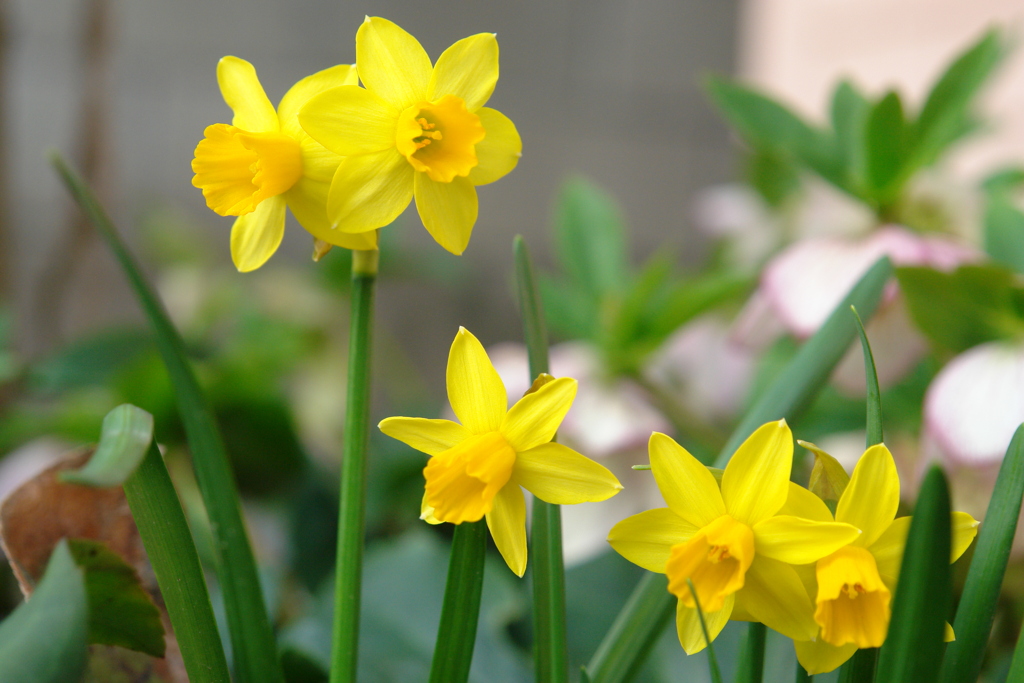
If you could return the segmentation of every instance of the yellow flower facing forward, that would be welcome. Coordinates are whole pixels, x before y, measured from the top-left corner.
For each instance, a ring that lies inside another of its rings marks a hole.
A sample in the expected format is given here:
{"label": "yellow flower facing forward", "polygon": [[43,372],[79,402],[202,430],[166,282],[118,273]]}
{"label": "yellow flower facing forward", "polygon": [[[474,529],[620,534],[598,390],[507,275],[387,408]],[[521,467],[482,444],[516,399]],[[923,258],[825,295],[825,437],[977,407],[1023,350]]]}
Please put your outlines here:
{"label": "yellow flower facing forward", "polygon": [[448,48],[433,66],[418,40],[387,19],[367,17],[356,35],[357,64],[364,87],[345,86],[314,97],[299,113],[302,126],[327,148],[346,157],[333,178],[327,208],[333,224],[342,232],[357,233],[377,229],[393,221],[414,198],[424,226],[442,247],[459,255],[467,247],[478,212],[476,187],[496,181],[515,167],[521,154],[521,140],[513,123],[498,111],[485,107],[498,79],[498,45],[494,34],[484,33],[465,38]]}
{"label": "yellow flower facing forward", "polygon": [[316,238],[332,245],[363,250],[376,249],[376,233],[355,235],[333,230],[327,218],[326,204],[331,178],[342,159],[312,139],[298,124],[298,110],[312,97],[326,90],[357,82],[355,68],[349,65],[339,65],[312,75],[298,82],[284,95],[276,111],[267,97],[251,63],[228,55],[218,62],[217,76],[222,96],[235,113],[231,125],[219,123],[207,127],[195,151],[193,185],[202,189],[208,206],[221,216],[238,216],[231,231],[231,254],[236,267],[244,273],[259,268],[278,248],[284,233],[286,207],[290,208],[300,224]]}
{"label": "yellow flower facing forward", "polygon": [[496,545],[512,571],[522,577],[527,563],[525,500],[522,487],[544,502],[564,505],[607,500],[623,487],[608,469],[565,446],[550,442],[576,395],[577,381],[570,378],[549,379],[508,408],[505,387],[478,339],[461,327],[450,350],[446,377],[449,401],[460,422],[438,419],[395,417],[380,422],[381,431],[431,456],[424,470],[426,482],[421,518],[431,523],[486,521]]}
{"label": "yellow flower facing forward", "polygon": [[702,650],[706,644],[687,578],[692,582],[713,640],[730,618],[758,621],[796,640],[808,640],[817,634],[810,597],[792,564],[805,564],[822,558],[854,540],[860,532],[850,525],[777,514],[787,501],[793,450],[792,434],[784,420],[762,425],[739,447],[724,471],[720,487],[711,471],[670,438],[657,432],[650,437],[649,450],[653,475],[669,507],[647,511],[621,521],[612,529],[608,539],[613,548],[627,559],[651,571],[668,574],[669,590],[678,597],[677,626],[680,642],[688,655]]}
{"label": "yellow flower facing forward", "polygon": [[[891,599],[894,592],[911,517],[896,518],[900,495],[900,482],[893,457],[883,443],[867,449],[858,462],[837,503],[835,521],[852,525],[862,532],[852,543],[817,561],[812,570],[804,574],[812,591],[816,593],[814,618],[821,630],[815,640],[795,643],[799,661],[810,674],[824,673],[839,667],[859,648],[880,647],[885,640],[891,614]],[[822,500],[812,493],[794,484],[783,511],[824,522],[833,521],[832,514]],[[953,537],[950,562],[954,561],[967,549],[977,532],[978,522],[966,513],[954,512],[952,516]],[[801,443],[823,458],[832,459],[814,445]]]}

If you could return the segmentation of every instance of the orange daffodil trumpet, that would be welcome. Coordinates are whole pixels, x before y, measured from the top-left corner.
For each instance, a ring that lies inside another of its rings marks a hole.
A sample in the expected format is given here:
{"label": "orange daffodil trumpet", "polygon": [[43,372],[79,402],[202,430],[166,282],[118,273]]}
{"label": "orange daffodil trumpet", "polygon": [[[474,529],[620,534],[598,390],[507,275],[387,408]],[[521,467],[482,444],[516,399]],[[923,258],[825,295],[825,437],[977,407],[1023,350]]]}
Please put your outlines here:
{"label": "orange daffodil trumpet", "polygon": [[610,531],[609,542],[623,557],[648,570],[668,574],[669,591],[678,597],[677,626],[680,643],[689,655],[704,649],[706,643],[688,580],[692,583],[705,616],[709,637],[715,638],[730,618],[758,621],[796,640],[810,640],[818,633],[807,592],[793,565],[817,561],[854,541],[861,532],[850,524],[812,520],[780,513],[789,495],[793,447],[792,433],[784,420],[761,425],[736,451],[722,474],[720,487],[711,471],[665,434],[653,433],[648,445],[654,479],[669,507],[646,511],[621,521]]}
{"label": "orange daffodil trumpet", "polygon": [[300,224],[317,239],[328,244],[361,250],[376,249],[376,233],[347,234],[332,228],[325,209],[331,179],[342,159],[311,138],[299,125],[298,112],[312,97],[325,91],[357,82],[355,67],[348,65],[339,65],[306,77],[289,89],[275,110],[259,81],[254,67],[247,61],[228,55],[217,64],[217,78],[223,98],[235,114],[231,124],[213,124],[204,130],[204,139],[197,145],[192,165],[194,186],[201,188],[209,208],[223,216],[237,216],[231,231],[231,254],[236,267],[244,273],[259,268],[277,250],[284,233],[286,207],[290,209]]}
{"label": "orange daffodil trumpet", "polygon": [[[883,443],[867,449],[859,460],[850,479],[838,498],[834,520],[856,527],[862,532],[849,544],[818,560],[811,571],[802,572],[815,600],[814,619],[821,630],[815,639],[795,643],[798,659],[809,674],[826,673],[843,664],[859,648],[880,647],[885,640],[891,613],[891,598],[894,593],[911,517],[896,518],[900,497],[900,484],[893,456]],[[822,500],[806,489],[793,485],[787,507],[793,513],[822,522],[832,522],[833,516]],[[965,512],[952,512],[951,563],[959,558],[977,535],[978,522]],[[800,442],[820,459],[831,457],[812,444]]]}
{"label": "orange daffodil trumpet", "polygon": [[531,391],[508,409],[505,387],[479,341],[467,330],[461,327],[451,347],[447,370],[447,390],[452,409],[460,422],[438,419],[391,417],[380,422],[381,431],[431,456],[424,470],[426,481],[421,518],[431,523],[486,521],[496,545],[512,571],[522,577],[527,561],[525,501],[521,486],[543,501],[561,505],[605,501],[623,488],[613,474],[604,467],[552,439],[575,397],[577,381],[568,377],[536,382]]}
{"label": "orange daffodil trumpet", "polygon": [[498,111],[485,107],[498,79],[498,45],[494,34],[484,33],[464,38],[447,49],[433,65],[417,39],[387,19],[367,17],[356,36],[357,67],[364,87],[349,85],[329,90],[311,99],[298,116],[305,130],[328,149],[345,157],[334,175],[326,205],[332,226],[343,233],[360,234],[385,226],[399,216],[415,196],[417,209],[426,229],[442,247],[459,255],[467,247],[478,212],[476,186],[494,182],[515,168],[521,153],[521,140],[513,123]]}

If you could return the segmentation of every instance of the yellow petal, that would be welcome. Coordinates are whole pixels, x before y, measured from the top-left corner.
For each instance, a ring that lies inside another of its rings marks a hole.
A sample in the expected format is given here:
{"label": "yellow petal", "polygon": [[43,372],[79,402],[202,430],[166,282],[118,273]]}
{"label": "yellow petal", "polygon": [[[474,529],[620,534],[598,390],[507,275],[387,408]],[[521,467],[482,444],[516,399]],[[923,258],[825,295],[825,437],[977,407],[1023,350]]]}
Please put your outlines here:
{"label": "yellow petal", "polygon": [[784,419],[761,426],[743,442],[729,461],[723,474],[721,490],[728,513],[741,522],[752,525],[775,514],[785,503],[788,495],[793,449],[793,436]]}
{"label": "yellow petal", "polygon": [[955,562],[967,549],[977,535],[978,531],[979,522],[966,512],[953,511],[951,517],[952,538],[951,541],[951,562]]}
{"label": "yellow petal", "polygon": [[822,522],[791,516],[777,515],[759,522],[753,528],[757,553],[789,564],[807,564],[816,561],[853,542],[860,535],[860,531],[851,525],[833,522]]}
{"label": "yellow petal", "polygon": [[699,530],[696,526],[684,520],[669,508],[659,508],[645,511],[627,518],[617,523],[610,531],[608,541],[612,548],[626,559],[649,571],[660,573],[665,573],[672,546],[689,540]]}
{"label": "yellow petal", "polygon": [[230,244],[233,262],[240,272],[249,272],[262,266],[273,254],[280,244],[284,232],[286,203],[283,197],[275,196],[262,201],[253,212],[239,217],[234,223],[231,231]]}
{"label": "yellow petal", "polygon": [[[707,647],[707,639],[701,626],[697,609],[686,607],[680,599],[677,603],[676,618],[677,632],[681,646],[688,655],[696,654]],[[729,620],[734,602],[734,595],[730,595],[725,598],[724,607],[719,611],[704,614],[705,623],[711,642],[715,639]]]}
{"label": "yellow petal", "polygon": [[467,107],[471,112],[484,105],[491,95],[498,78],[499,51],[496,36],[490,33],[481,33],[458,41],[442,53],[434,67],[428,86],[427,100],[434,101],[445,95],[454,95],[464,100]]}
{"label": "yellow petal", "polygon": [[848,485],[839,500],[836,510],[836,521],[854,525],[864,532],[856,544],[866,548],[874,543],[895,518],[899,503],[900,489],[898,475],[892,455],[884,444],[878,444],[867,449],[858,462]]}
{"label": "yellow petal", "polygon": [[217,64],[217,79],[223,98],[234,113],[232,125],[250,132],[272,132],[280,129],[277,113],[267,97],[252,64],[242,59],[232,56],[225,56]]}
{"label": "yellow petal", "polygon": [[790,481],[786,502],[777,514],[782,515],[788,515],[821,522],[834,522],[832,514],[821,498],[810,491]]}
{"label": "yellow petal", "polygon": [[413,169],[395,149],[355,156],[345,157],[337,168],[330,187],[327,209],[329,219],[338,231],[355,233],[369,231],[388,225],[403,212],[412,199],[413,179]]}
{"label": "yellow petal", "polygon": [[699,528],[706,526],[719,517],[726,514],[726,508],[714,476],[686,450],[665,434],[654,432],[649,439],[649,455],[654,478],[668,506],[680,517]]}
{"label": "yellow petal", "polygon": [[525,501],[521,488],[517,485],[510,483],[501,489],[494,499],[493,507],[486,517],[487,524],[496,546],[509,567],[517,576],[522,577],[525,572],[527,561],[526,522]]}
{"label": "yellow petal", "polygon": [[617,479],[607,468],[561,444],[555,443],[546,443],[518,453],[513,471],[514,480],[541,500],[552,504],[567,505],[589,502],[600,502],[612,497],[623,488]]}
{"label": "yellow petal", "polygon": [[332,88],[320,93],[308,101],[298,114],[298,119],[303,129],[313,138],[328,149],[340,155],[362,154],[395,147],[395,129],[400,111],[372,92],[354,85]]}
{"label": "yellow petal", "polygon": [[432,525],[442,524],[444,522],[434,517],[434,508],[427,503],[427,494],[425,491],[421,503],[421,512],[420,519]]}
{"label": "yellow petal", "polygon": [[[305,176],[283,195],[290,209],[301,226],[314,237],[334,246],[357,250],[372,250],[377,248],[377,231],[369,231],[358,233],[346,233],[332,228],[327,216],[326,205],[331,177],[341,158],[324,150],[324,152],[337,160],[331,168],[326,182]],[[310,142],[324,149],[310,139]]]}
{"label": "yellow petal", "polygon": [[833,503],[837,503],[848,484],[850,478],[840,463],[832,456],[814,444],[809,442],[798,440],[799,445],[813,452],[815,456],[815,461],[810,475],[808,488],[819,497]]}
{"label": "yellow petal", "polygon": [[794,641],[798,661],[810,675],[823,674],[834,670],[847,661],[858,649],[855,643],[849,643],[840,647],[833,646],[820,638],[813,641]]}
{"label": "yellow petal", "polygon": [[475,186],[466,177],[456,177],[449,183],[437,182],[430,179],[426,173],[418,172],[415,176],[415,193],[417,209],[424,226],[434,239],[443,247],[454,254],[461,255],[468,245],[478,213],[478,201]]}
{"label": "yellow petal", "polygon": [[481,434],[498,430],[506,413],[507,401],[505,388],[479,340],[461,326],[450,348],[446,375],[447,391],[451,406],[461,423],[472,433]]}
{"label": "yellow petal", "polygon": [[516,127],[510,119],[496,110],[484,107],[475,112],[486,132],[485,138],[476,144],[475,148],[478,164],[470,172],[468,178],[475,186],[484,185],[496,181],[514,169],[520,159],[522,151],[522,142]]}
{"label": "yellow petal", "polygon": [[383,433],[404,443],[415,449],[433,456],[438,455],[472,436],[471,432],[462,425],[449,420],[403,417],[391,417],[380,422],[378,426]]}
{"label": "yellow petal", "polygon": [[390,21],[377,17],[366,17],[356,35],[356,53],[360,79],[367,88],[401,110],[425,98],[432,71],[430,59],[420,44],[413,36]]}
{"label": "yellow petal", "polygon": [[747,571],[745,585],[740,591],[745,609],[756,619],[767,626],[795,640],[809,640],[817,635],[818,627],[813,617],[814,608],[804,586],[793,567],[776,560],[758,554]]}
{"label": "yellow petal", "polygon": [[563,419],[571,406],[577,392],[577,380],[563,376],[547,383],[536,391],[528,394],[517,401],[503,418],[500,429],[514,449],[518,452],[526,451],[551,441]]}
{"label": "yellow petal", "polygon": [[295,135],[302,131],[298,118],[299,112],[312,97],[331,89],[346,85],[356,86],[358,80],[355,65],[342,64],[325,69],[306,77],[299,81],[288,90],[282,99],[277,110],[282,132]]}
{"label": "yellow petal", "polygon": [[897,581],[904,548],[911,521],[911,516],[896,518],[873,544],[867,548],[874,555],[879,573],[888,585],[894,586]]}
{"label": "yellow petal", "polygon": [[946,621],[944,632],[944,643],[952,642],[956,640],[955,633],[951,625]]}

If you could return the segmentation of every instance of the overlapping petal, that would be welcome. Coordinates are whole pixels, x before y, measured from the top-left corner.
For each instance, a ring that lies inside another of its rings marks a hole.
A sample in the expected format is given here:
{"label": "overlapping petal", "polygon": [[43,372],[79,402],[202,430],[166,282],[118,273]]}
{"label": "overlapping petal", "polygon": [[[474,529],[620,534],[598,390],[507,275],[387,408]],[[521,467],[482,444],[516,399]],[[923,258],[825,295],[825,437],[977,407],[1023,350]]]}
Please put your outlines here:
{"label": "overlapping petal", "polygon": [[379,151],[395,147],[396,124],[400,111],[390,103],[369,90],[353,85],[346,85],[321,92],[311,99],[301,108],[298,117],[302,127],[308,134],[329,150],[344,156]]}
{"label": "overlapping petal", "polygon": [[225,56],[217,64],[217,79],[223,98],[234,113],[232,125],[250,132],[270,132],[279,130],[278,115],[260,83],[253,65],[247,61],[233,56]]}
{"label": "overlapping petal", "polygon": [[689,540],[699,529],[668,508],[658,508],[645,511],[629,517],[617,523],[610,531],[608,541],[615,551],[631,562],[652,572],[665,573],[672,546]]}
{"label": "overlapping petal", "polygon": [[485,185],[496,181],[514,169],[522,155],[522,140],[513,122],[503,114],[491,108],[483,107],[475,111],[486,131],[484,139],[476,144],[475,148],[478,164],[470,172],[468,178],[474,185]]}
{"label": "overlapping petal", "polygon": [[514,482],[524,487],[540,500],[553,504],[568,505],[606,500],[621,490],[622,486],[614,475],[605,467],[562,444],[546,443],[527,450],[518,452],[512,475]]}
{"label": "overlapping petal", "polygon": [[239,272],[249,272],[262,266],[279,247],[284,232],[286,203],[282,196],[275,196],[262,201],[255,210],[236,219],[231,230],[230,246],[233,261]]}
{"label": "overlapping petal", "polygon": [[438,525],[444,522],[434,517],[434,508],[427,503],[427,493],[425,491],[421,501],[421,512],[420,519],[432,525]]}
{"label": "overlapping petal", "polygon": [[504,386],[479,340],[465,328],[461,327],[450,349],[446,374],[447,393],[453,410],[462,424],[473,434],[481,434],[498,430],[506,414],[507,398]]}
{"label": "overlapping petal", "polygon": [[895,518],[899,503],[900,489],[899,478],[892,455],[884,444],[877,444],[867,449],[858,462],[848,485],[838,502],[835,521],[851,524],[864,532],[855,544],[866,548],[874,543]]}
{"label": "overlapping petal", "polygon": [[761,426],[743,442],[727,464],[722,480],[721,491],[728,513],[741,522],[752,525],[775,514],[785,504],[789,490],[789,481],[792,464],[793,446],[792,432],[784,419]]}
{"label": "overlapping petal", "polygon": [[[677,632],[681,646],[688,655],[696,654],[707,647],[707,640],[702,629],[697,609],[686,607],[680,599],[677,603],[676,618]],[[725,598],[724,607],[719,611],[704,614],[705,622],[709,637],[713,641],[721,631],[729,620],[735,600],[734,595],[730,595]]]}
{"label": "overlapping petal", "polygon": [[856,540],[861,531],[851,525],[834,522],[822,522],[785,515],[776,515],[760,522],[753,527],[757,555],[772,558],[790,564],[808,564],[821,558]]}
{"label": "overlapping petal", "polygon": [[443,247],[454,254],[461,255],[468,245],[478,213],[478,200],[475,187],[469,179],[464,177],[455,177],[451,182],[445,183],[431,180],[426,173],[418,172],[415,176],[414,191],[417,209],[424,226],[434,239]]}
{"label": "overlapping petal", "polygon": [[473,435],[465,426],[449,420],[406,417],[392,417],[379,422],[379,428],[383,433],[404,443],[415,449],[433,456],[441,453]]}
{"label": "overlapping petal", "polygon": [[[912,518],[908,516],[895,519],[889,526],[868,549],[874,556],[879,573],[889,586],[895,586],[898,576],[903,553]],[[965,512],[953,511],[951,515],[951,562],[955,561],[964,553],[976,536],[979,522]]]}
{"label": "overlapping petal", "polygon": [[328,217],[337,230],[355,233],[377,229],[390,223],[401,214],[411,201],[414,170],[394,148],[368,154],[346,157],[337,168],[329,192],[327,209]]}
{"label": "overlapping petal", "polygon": [[427,100],[434,101],[445,95],[454,95],[464,99],[468,111],[474,111],[485,104],[491,95],[498,79],[499,71],[499,51],[496,36],[491,33],[481,33],[458,41],[444,51],[433,68],[427,91]]}
{"label": "overlapping petal", "polygon": [[787,564],[758,554],[746,573],[745,584],[738,597],[746,611],[758,621],[775,630],[795,640],[808,640],[817,636],[818,626],[813,618],[813,607],[805,588],[795,570]]}
{"label": "overlapping petal", "polygon": [[416,38],[389,20],[378,17],[366,17],[356,35],[356,55],[360,78],[366,87],[401,110],[425,98],[432,71],[430,59]]}
{"label": "overlapping petal", "polygon": [[487,524],[496,546],[509,567],[518,576],[523,576],[527,563],[526,518],[525,499],[520,486],[512,484],[502,488],[494,498],[492,510],[486,515]]}
{"label": "overlapping petal", "polygon": [[528,394],[515,403],[503,417],[499,429],[513,448],[519,453],[550,442],[573,402],[578,384],[575,379],[563,377],[549,382],[536,391]]}
{"label": "overlapping petal", "polygon": [[727,514],[722,495],[713,475],[686,450],[665,434],[654,432],[649,439],[649,454],[654,478],[668,506],[680,517],[699,528],[705,526],[721,516]]}
{"label": "overlapping petal", "polygon": [[302,135],[303,130],[299,122],[298,115],[302,107],[317,95],[333,88],[347,85],[355,86],[358,81],[355,65],[341,64],[320,71],[306,77],[299,81],[289,89],[281,100],[277,110],[281,131],[294,136]]}
{"label": "overlapping petal", "polygon": [[788,494],[786,502],[777,514],[782,515],[788,515],[821,522],[833,522],[833,516],[824,502],[815,494],[794,482],[790,482]]}
{"label": "overlapping petal", "polygon": [[838,647],[830,644],[819,637],[816,641],[794,641],[798,661],[810,675],[816,675],[833,671],[849,659],[858,649],[856,643],[850,643]]}
{"label": "overlapping petal", "polygon": [[[301,226],[316,238],[335,246],[357,250],[371,250],[377,248],[377,232],[346,233],[332,228],[326,213],[326,204],[329,187],[330,175],[326,183],[305,176],[283,195],[290,209]],[[338,161],[329,169],[332,175]],[[336,155],[325,150],[326,154],[338,159]]]}

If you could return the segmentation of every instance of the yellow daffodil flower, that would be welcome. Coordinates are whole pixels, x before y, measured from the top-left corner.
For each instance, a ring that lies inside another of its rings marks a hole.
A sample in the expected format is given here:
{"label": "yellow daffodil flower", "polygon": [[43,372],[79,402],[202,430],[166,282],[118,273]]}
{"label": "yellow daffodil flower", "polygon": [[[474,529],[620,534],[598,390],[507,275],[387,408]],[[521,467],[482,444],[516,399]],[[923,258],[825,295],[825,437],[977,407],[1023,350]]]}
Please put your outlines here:
{"label": "yellow daffodil flower", "polygon": [[300,112],[301,126],[327,148],[346,157],[335,173],[328,200],[328,212],[334,226],[343,232],[359,233],[379,228],[395,220],[414,198],[424,226],[441,246],[458,255],[467,247],[478,212],[476,186],[494,182],[515,168],[521,153],[521,140],[512,121],[497,111],[483,106],[492,94],[498,77],[498,46],[495,35],[486,33],[464,38],[445,50],[434,66],[417,39],[387,19],[367,17],[356,36],[356,59],[363,87],[347,86],[328,91],[312,99]]}
{"label": "yellow daffodil flower", "polygon": [[219,123],[207,127],[196,149],[192,165],[194,186],[201,188],[208,206],[221,216],[237,216],[231,231],[231,254],[238,271],[246,272],[259,268],[277,250],[284,233],[286,207],[290,208],[300,224],[317,239],[332,245],[362,250],[376,249],[376,233],[348,234],[332,229],[327,217],[326,204],[330,181],[342,159],[313,140],[298,124],[298,110],[312,97],[326,90],[357,82],[355,67],[348,65],[338,65],[302,79],[287,92],[276,111],[264,91],[251,64],[237,57],[226,56],[217,65],[217,78],[223,98],[234,113],[231,125]]}
{"label": "yellow daffodil flower", "polygon": [[811,602],[803,582],[790,564],[807,564],[828,555],[854,540],[861,532],[847,524],[815,521],[778,513],[787,500],[793,450],[792,433],[784,420],[762,425],[738,448],[723,473],[720,487],[711,471],[665,434],[653,433],[648,445],[654,479],[669,507],[646,511],[619,522],[610,532],[609,544],[625,558],[651,571],[668,574],[670,592],[677,596],[677,629],[681,645],[689,655],[707,646],[687,580],[691,579],[705,617],[709,635],[713,640],[730,618],[758,621],[796,640],[808,640],[818,633]]}
{"label": "yellow daffodil flower", "polygon": [[[885,640],[891,613],[891,599],[895,589],[911,517],[896,518],[900,497],[900,484],[893,456],[883,443],[866,449],[837,502],[835,520],[856,527],[862,532],[855,540],[816,562],[812,571],[802,572],[816,599],[814,618],[821,631],[814,640],[795,643],[798,660],[811,675],[833,670],[849,659],[858,648],[880,647]],[[822,522],[833,521],[833,516],[823,501],[811,492],[793,484],[784,511]],[[952,512],[951,563],[961,556],[976,536],[978,522],[964,512]],[[812,444],[800,443],[823,457],[832,458]]]}
{"label": "yellow daffodil flower", "polygon": [[605,501],[623,488],[614,475],[604,467],[552,439],[575,397],[577,381],[567,377],[539,383],[509,409],[505,387],[480,342],[468,331],[461,327],[450,349],[446,378],[449,401],[460,423],[442,419],[394,417],[383,420],[379,426],[384,433],[432,456],[424,470],[426,481],[421,518],[429,522],[473,522],[485,517],[495,543],[511,570],[522,577],[527,561],[525,501],[521,486],[543,501],[561,505]]}

